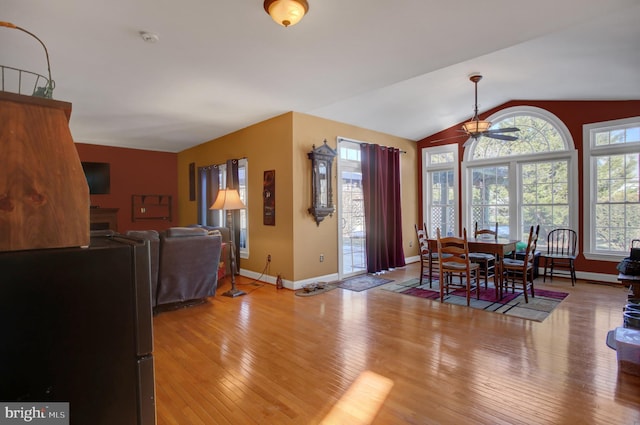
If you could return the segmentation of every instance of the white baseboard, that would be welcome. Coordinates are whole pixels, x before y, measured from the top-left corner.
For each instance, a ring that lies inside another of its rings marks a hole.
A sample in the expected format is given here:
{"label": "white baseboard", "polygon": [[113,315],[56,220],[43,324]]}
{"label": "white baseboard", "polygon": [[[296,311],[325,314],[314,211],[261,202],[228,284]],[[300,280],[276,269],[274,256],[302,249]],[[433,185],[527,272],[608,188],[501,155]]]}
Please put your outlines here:
{"label": "white baseboard", "polygon": [[[283,278],[283,287],[293,290],[302,289],[304,285],[316,282],[333,282],[339,279],[338,273],[335,273],[327,275],[309,278],[297,281],[291,281]],[[577,279],[594,282],[613,283],[620,283],[616,275],[610,274],[577,271],[576,274]],[[271,276],[258,273],[249,270],[241,269],[239,274],[245,277],[253,279],[260,279],[260,281],[275,285],[277,276]],[[412,256],[405,259],[406,265],[420,261],[420,256]],[[539,277],[542,278],[545,269],[542,266],[539,270]],[[560,277],[569,280],[568,276],[563,275]],[[556,275],[556,278],[561,276]]]}
{"label": "white baseboard", "polygon": [[[617,278],[617,274],[615,275],[609,274],[588,272],[584,272],[576,271],[576,278],[582,280],[593,282],[614,283],[621,283]],[[566,274],[567,272],[563,269],[562,274],[555,274],[555,278],[561,278],[565,279],[570,280],[570,277]],[[543,278],[544,274],[544,267],[538,267],[538,274],[539,278]]]}
{"label": "white baseboard", "polygon": [[[332,274],[295,281],[291,281],[283,278],[283,287],[292,290],[302,289],[304,285],[316,282],[330,282],[337,281],[339,277],[337,273]],[[253,279],[260,279],[260,281],[275,285],[278,276],[271,276],[254,272],[249,270],[241,269],[239,274],[245,277]]]}

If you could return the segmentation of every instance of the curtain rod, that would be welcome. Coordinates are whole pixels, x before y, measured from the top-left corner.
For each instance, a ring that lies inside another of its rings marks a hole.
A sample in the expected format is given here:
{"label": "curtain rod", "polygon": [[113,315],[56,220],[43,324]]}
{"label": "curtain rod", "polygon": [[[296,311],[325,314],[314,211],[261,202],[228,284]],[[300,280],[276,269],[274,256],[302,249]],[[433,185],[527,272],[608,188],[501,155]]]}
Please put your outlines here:
{"label": "curtain rod", "polygon": [[[361,141],[357,141],[349,139],[338,137],[337,139],[338,143],[343,142],[348,142],[360,144],[376,144],[374,143]],[[406,151],[402,150],[400,150],[400,153],[404,154],[408,153]],[[397,149],[399,148],[383,146],[381,147]]]}

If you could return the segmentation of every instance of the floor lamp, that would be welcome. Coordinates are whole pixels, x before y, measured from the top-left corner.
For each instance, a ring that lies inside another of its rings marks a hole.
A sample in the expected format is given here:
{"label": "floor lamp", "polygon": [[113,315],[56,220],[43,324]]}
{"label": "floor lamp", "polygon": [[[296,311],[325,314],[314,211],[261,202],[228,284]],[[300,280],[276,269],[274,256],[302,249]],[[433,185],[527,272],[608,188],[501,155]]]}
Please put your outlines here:
{"label": "floor lamp", "polygon": [[229,229],[231,242],[229,252],[230,252],[231,278],[232,288],[222,294],[223,296],[234,297],[245,295],[245,292],[237,289],[235,285],[235,276],[236,264],[234,236],[232,211],[246,208],[240,198],[237,190],[228,188],[223,190],[219,190],[216,200],[210,208],[212,210],[222,210],[226,211],[226,224]]}

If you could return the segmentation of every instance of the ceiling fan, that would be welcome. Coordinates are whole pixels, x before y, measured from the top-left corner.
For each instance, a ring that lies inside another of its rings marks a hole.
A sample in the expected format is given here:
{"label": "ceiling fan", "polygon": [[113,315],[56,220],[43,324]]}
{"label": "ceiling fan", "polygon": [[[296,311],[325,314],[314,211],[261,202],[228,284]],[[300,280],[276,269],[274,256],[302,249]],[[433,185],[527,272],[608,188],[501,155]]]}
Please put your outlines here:
{"label": "ceiling fan", "polygon": [[490,129],[492,123],[489,121],[479,119],[478,115],[477,86],[478,82],[482,79],[482,75],[478,74],[474,74],[469,77],[470,81],[474,83],[475,89],[475,96],[474,115],[472,119],[464,123],[461,130],[464,134],[447,138],[432,141],[431,143],[454,138],[466,136],[472,138],[464,144],[464,146],[481,137],[485,137],[507,141],[513,141],[518,139],[518,137],[513,135],[502,134],[520,131],[519,128],[513,127],[494,129]]}

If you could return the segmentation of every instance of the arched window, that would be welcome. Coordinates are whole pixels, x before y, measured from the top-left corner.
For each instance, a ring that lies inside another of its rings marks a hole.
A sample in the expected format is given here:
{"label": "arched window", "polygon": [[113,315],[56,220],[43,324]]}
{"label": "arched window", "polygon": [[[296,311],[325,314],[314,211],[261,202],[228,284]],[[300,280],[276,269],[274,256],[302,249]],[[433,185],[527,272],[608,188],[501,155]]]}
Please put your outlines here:
{"label": "arched window", "polygon": [[570,150],[564,134],[558,129],[554,123],[543,117],[541,112],[533,116],[530,111],[524,114],[521,108],[508,114],[492,125],[492,129],[515,127],[521,130],[516,133],[507,133],[518,135],[518,141],[505,141],[482,136],[478,141],[471,145],[471,159],[476,160],[517,155],[532,155],[549,152],[558,152]]}
{"label": "arched window", "polygon": [[514,142],[482,137],[468,144],[463,165],[463,224],[471,230],[476,221],[480,228],[492,228],[498,222],[500,236],[515,239],[523,239],[532,225],[541,224],[540,245],[544,245],[547,232],[557,227],[568,227],[577,230],[577,155],[573,141],[565,125],[554,115],[540,108],[526,107],[516,107],[503,110],[488,119],[493,123],[492,128],[518,127],[521,131],[511,134],[519,136]]}

